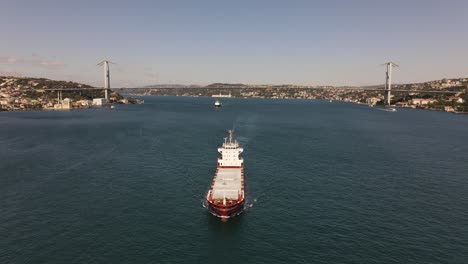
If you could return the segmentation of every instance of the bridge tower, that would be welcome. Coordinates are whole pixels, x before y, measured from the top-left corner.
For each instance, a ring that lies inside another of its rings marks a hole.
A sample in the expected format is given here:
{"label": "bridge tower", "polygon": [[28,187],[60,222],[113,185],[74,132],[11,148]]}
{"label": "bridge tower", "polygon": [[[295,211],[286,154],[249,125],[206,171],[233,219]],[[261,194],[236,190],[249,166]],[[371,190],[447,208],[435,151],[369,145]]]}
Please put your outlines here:
{"label": "bridge tower", "polygon": [[109,63],[113,63],[107,60],[105,60],[101,62],[97,65],[104,65],[104,79],[105,83],[104,88],[105,94],[105,98],[108,102],[109,98],[108,91],[109,91],[110,87],[110,76]]}
{"label": "bridge tower", "polygon": [[389,105],[391,104],[391,89],[392,79],[391,81],[392,73],[392,68],[394,67],[398,67],[400,66],[393,62],[386,62],[388,63],[383,64],[387,66],[386,75],[385,94],[384,99],[384,104]]}

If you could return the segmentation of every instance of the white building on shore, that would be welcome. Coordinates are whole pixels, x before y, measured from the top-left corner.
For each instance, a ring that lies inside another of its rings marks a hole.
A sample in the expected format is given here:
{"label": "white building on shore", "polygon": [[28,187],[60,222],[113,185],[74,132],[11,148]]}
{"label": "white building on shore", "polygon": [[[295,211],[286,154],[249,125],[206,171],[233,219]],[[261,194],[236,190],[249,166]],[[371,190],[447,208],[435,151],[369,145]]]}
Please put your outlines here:
{"label": "white building on shore", "polygon": [[65,99],[61,101],[61,102],[54,105],[54,109],[57,110],[70,110],[72,108],[71,103],[71,99],[67,98],[65,98]]}
{"label": "white building on shore", "polygon": [[230,92],[228,95],[224,95],[220,93],[219,95],[212,95],[212,97],[223,98],[231,98],[232,96]]}
{"label": "white building on shore", "polygon": [[415,105],[425,105],[437,102],[437,100],[435,99],[430,98],[428,99],[419,98],[415,98],[411,100],[412,104]]}
{"label": "white building on shore", "polygon": [[107,104],[107,102],[108,104],[107,99],[103,98],[94,98],[92,104],[94,106],[102,106]]}

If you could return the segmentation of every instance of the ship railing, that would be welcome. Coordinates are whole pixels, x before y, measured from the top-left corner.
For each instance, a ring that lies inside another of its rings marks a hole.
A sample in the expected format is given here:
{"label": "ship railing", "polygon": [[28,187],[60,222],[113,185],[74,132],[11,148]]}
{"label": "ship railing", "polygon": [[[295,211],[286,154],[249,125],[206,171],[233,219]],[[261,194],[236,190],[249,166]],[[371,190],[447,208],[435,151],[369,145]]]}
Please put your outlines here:
{"label": "ship railing", "polygon": [[239,144],[237,143],[224,143],[222,144],[223,148],[230,149],[234,149],[239,147]]}

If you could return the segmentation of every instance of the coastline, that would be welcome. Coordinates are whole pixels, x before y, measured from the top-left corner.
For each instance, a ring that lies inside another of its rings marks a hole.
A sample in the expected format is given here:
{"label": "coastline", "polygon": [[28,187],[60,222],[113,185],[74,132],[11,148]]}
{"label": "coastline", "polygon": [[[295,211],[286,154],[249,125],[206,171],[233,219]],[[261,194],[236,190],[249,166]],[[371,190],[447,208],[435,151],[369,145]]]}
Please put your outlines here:
{"label": "coastline", "polygon": [[[315,100],[328,101],[332,100],[334,102],[350,103],[360,105],[369,106],[369,104],[347,100],[341,100],[326,98],[290,98],[292,97],[283,98],[259,97],[231,97],[222,99],[256,99],[279,100]],[[391,105],[387,107],[406,109],[425,110],[442,112],[454,114],[468,114],[468,112],[456,111],[446,111],[439,109],[434,108],[414,107],[406,107]],[[214,98],[216,97],[204,96],[180,95],[153,95],[131,94],[126,93],[126,95],[142,97],[176,97],[199,98]],[[384,108],[387,106],[380,105],[376,106]]]}

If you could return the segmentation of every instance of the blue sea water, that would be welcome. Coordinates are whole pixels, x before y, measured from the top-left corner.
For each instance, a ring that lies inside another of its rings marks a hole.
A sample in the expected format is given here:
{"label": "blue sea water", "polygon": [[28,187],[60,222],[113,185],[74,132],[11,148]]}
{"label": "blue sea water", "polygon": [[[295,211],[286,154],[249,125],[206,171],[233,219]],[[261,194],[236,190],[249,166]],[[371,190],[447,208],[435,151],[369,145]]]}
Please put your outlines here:
{"label": "blue sea water", "polygon": [[[223,99],[223,108],[215,109],[211,98],[145,97],[145,105],[119,105],[114,109],[105,108],[61,112],[47,111],[0,113],[0,263],[468,263],[468,116],[421,110],[401,109],[394,113],[355,104],[310,100]],[[218,155],[216,150],[231,127],[244,149],[246,184],[249,208],[239,216],[224,222],[208,213],[202,202],[212,179]]]}

